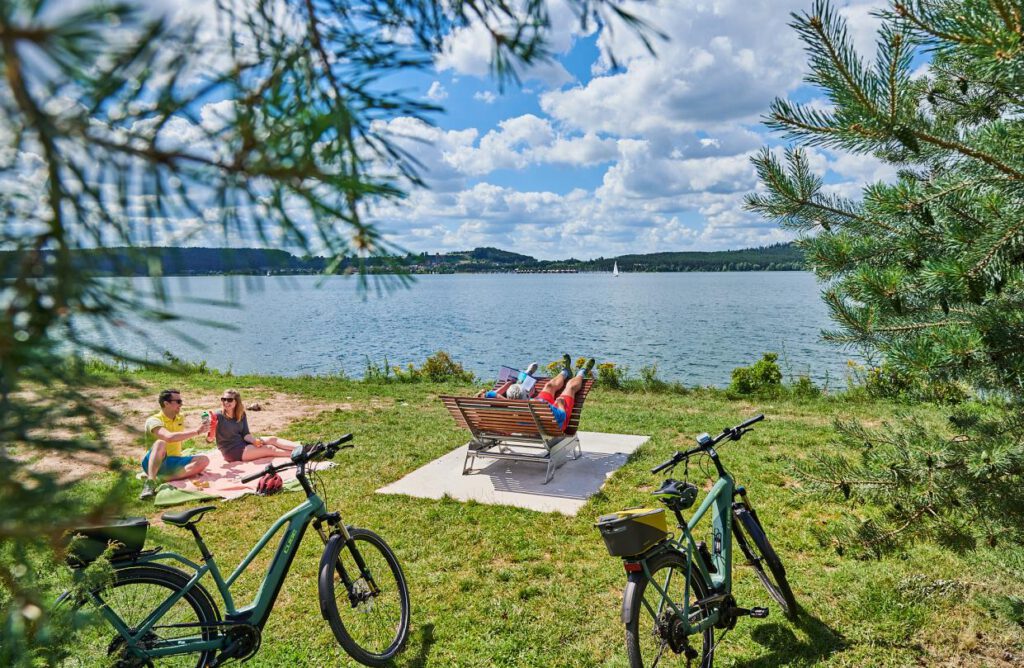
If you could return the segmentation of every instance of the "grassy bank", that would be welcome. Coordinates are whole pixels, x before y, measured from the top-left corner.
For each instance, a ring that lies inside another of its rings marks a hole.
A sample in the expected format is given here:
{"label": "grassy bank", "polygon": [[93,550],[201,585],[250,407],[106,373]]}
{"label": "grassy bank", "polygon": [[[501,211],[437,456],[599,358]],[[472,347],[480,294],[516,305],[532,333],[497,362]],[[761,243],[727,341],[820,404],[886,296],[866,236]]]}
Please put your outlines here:
{"label": "grassy bank", "polygon": [[[440,393],[466,391],[470,386],[360,382],[328,378],[222,377],[210,374],[169,377],[149,372],[132,375],[150,389],[172,384],[187,394],[238,386],[249,401],[273,390],[347,405],[346,409],[308,415],[280,435],[309,440],[355,431],[357,448],[338,455],[338,466],[324,474],[327,501],[350,523],[374,529],[388,540],[403,563],[413,596],[413,633],[398,666],[624,666],[623,629],[618,617],[624,575],[619,560],[609,557],[592,522],[600,513],[650,503],[649,493],[659,481],[648,470],[702,431],[715,431],[760,411],[769,418],[744,440],[721,448],[722,459],[741,484],[745,484],[788,571],[804,614],[795,624],[784,619],[774,607],[768,620],[741,620],[716,651],[717,666],[798,666],[1017,665],[1024,660],[1024,633],[1011,612],[999,612],[990,600],[998,594],[1024,595],[1024,554],[1004,547],[985,547],[962,555],[932,544],[909,546],[903,553],[868,562],[838,555],[826,536],[829,523],[852,508],[803,494],[790,472],[791,463],[830,445],[832,417],[857,418],[877,424],[909,410],[937,423],[944,419],[944,409],[838,398],[737,400],[715,391],[668,394],[622,393],[599,387],[588,397],[581,428],[590,431],[651,435],[650,439],[575,518],[497,506],[375,495],[375,491],[466,441],[436,397]],[[249,666],[351,665],[336,647],[316,604],[316,572],[321,546],[312,534],[303,545],[264,634],[263,649]],[[223,569],[238,563],[269,523],[300,500],[293,494],[223,503],[200,526]],[[741,605],[768,605],[768,597],[749,570],[739,569],[735,594]],[[164,526],[153,529],[149,542],[199,557],[185,532]],[[236,601],[249,601],[264,573],[270,550],[239,580]],[[158,511],[130,497],[127,512],[157,517]],[[84,494],[103,484],[100,476],[81,485]],[[141,402],[153,402],[149,389],[139,392]]]}

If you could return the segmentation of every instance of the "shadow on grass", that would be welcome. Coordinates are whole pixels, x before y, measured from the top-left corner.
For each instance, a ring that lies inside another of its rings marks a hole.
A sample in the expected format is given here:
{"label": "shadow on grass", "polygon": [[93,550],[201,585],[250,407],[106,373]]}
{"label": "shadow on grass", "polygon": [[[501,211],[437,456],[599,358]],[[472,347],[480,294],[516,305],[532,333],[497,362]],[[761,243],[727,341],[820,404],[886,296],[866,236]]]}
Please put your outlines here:
{"label": "shadow on grass", "polygon": [[848,646],[846,639],[837,631],[809,613],[802,606],[798,606],[799,612],[798,618],[790,622],[809,636],[804,642],[798,638],[789,625],[778,622],[763,623],[751,631],[751,637],[755,642],[770,650],[770,654],[760,657],[754,661],[736,664],[745,668],[774,668],[794,662],[813,664],[843,650]]}
{"label": "shadow on grass", "polygon": [[[410,639],[405,651],[409,657],[409,661],[407,665],[411,668],[424,668],[427,664],[427,659],[431,648],[435,641],[433,623],[426,623],[418,628],[414,637]],[[413,648],[410,646],[418,640],[418,645],[414,655],[409,654]]]}

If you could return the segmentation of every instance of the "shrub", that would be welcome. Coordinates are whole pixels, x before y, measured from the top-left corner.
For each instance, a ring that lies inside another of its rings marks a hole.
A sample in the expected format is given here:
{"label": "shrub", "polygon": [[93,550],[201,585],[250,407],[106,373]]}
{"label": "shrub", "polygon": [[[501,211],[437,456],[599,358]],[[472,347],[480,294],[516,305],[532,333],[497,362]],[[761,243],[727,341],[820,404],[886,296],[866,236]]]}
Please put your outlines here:
{"label": "shrub", "polygon": [[607,388],[614,389],[622,389],[623,381],[627,373],[627,368],[618,366],[612,362],[605,362],[597,366],[598,377],[602,385]]}
{"label": "shrub", "polygon": [[758,393],[769,393],[777,391],[781,385],[782,373],[777,362],[779,356],[775,353],[764,353],[762,358],[749,367],[737,367],[732,371],[731,378],[730,391],[742,395],[748,395]]}
{"label": "shrub", "polygon": [[650,392],[658,392],[666,390],[669,384],[657,377],[657,364],[641,367],[639,372],[642,385],[644,390]]}
{"label": "shrub", "polygon": [[449,381],[471,383],[475,381],[475,377],[473,373],[464,369],[463,365],[453,360],[447,352],[439,351],[426,359],[422,366],[418,368],[412,363],[407,364],[405,368],[397,365],[391,366],[385,356],[383,364],[377,364],[367,358],[364,382],[393,382],[410,383],[425,382],[440,383]]}
{"label": "shrub", "polygon": [[363,381],[368,382],[386,382],[390,380],[390,368],[386,356],[383,363],[379,365],[367,357]]}
{"label": "shrub", "polygon": [[462,364],[454,361],[445,351],[439,351],[427,358],[419,371],[430,381],[437,383],[449,381],[454,381],[471,383],[476,379],[472,372],[465,370]]}
{"label": "shrub", "polygon": [[852,361],[848,361],[849,375],[847,381],[848,387],[853,394],[861,390],[869,397],[905,401],[927,401],[951,404],[960,403],[968,398],[969,393],[963,384],[954,382],[930,380],[924,377],[916,377],[896,369],[888,363],[872,366],[861,365]]}
{"label": "shrub", "polygon": [[799,375],[795,382],[791,383],[788,387],[791,394],[797,397],[806,398],[818,397],[822,394],[822,390],[813,382],[809,376],[805,375]]}

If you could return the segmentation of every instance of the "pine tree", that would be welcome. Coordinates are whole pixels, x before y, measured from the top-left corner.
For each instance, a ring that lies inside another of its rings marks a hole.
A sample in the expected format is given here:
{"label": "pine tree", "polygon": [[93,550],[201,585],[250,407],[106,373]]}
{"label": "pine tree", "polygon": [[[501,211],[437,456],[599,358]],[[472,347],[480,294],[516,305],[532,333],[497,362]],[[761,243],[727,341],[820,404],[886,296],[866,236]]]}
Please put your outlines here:
{"label": "pine tree", "polygon": [[[828,340],[883,354],[886,369],[935,384],[960,383],[1003,405],[1001,420],[954,417],[945,437],[913,422],[871,434],[849,424],[841,428],[844,440],[864,446],[860,463],[827,456],[803,472],[812,485],[881,503],[885,516],[854,530],[875,551],[915,535],[996,539],[1005,534],[1019,539],[1020,500],[1008,491],[1018,486],[1024,467],[1024,436],[1017,416],[1024,397],[1024,41],[1024,3],[1014,0],[898,1],[884,13],[873,62],[856,53],[844,23],[827,1],[818,1],[808,13],[794,14],[792,25],[806,46],[810,69],[807,79],[828,97],[828,109],[776,99],[766,122],[794,144],[781,157],[766,147],[754,160],[763,189],[747,198],[748,207],[798,232],[809,265],[827,286],[823,295],[838,328],[825,334]],[[822,177],[811,170],[808,150],[818,147],[874,157],[897,168],[895,181],[866,185],[858,202],[830,192]],[[930,57],[925,74],[917,69]]]}
{"label": "pine tree", "polygon": [[[105,452],[103,426],[114,418],[87,392],[89,355],[138,364],[107,343],[110,332],[138,319],[173,328],[175,316],[159,279],[148,292],[97,279],[98,272],[118,262],[144,263],[158,279],[161,266],[153,254],[78,253],[78,249],[155,245],[165,231],[186,242],[189,230],[218,231],[227,243],[252,242],[333,257],[326,271],[337,271],[346,256],[357,256],[366,268],[400,261],[368,216],[374,205],[403,197],[409,189],[421,186],[417,162],[377,123],[403,115],[428,121],[440,109],[399,89],[389,75],[428,68],[454,30],[481,24],[492,43],[492,69],[501,84],[513,83],[524,66],[548,58],[549,16],[545,2],[398,0],[222,0],[206,3],[217,19],[207,24],[175,22],[159,13],[174,4],[123,0],[62,3],[45,0],[6,0],[0,4],[0,249],[0,287],[0,652],[0,666],[51,665],[69,648],[47,584],[64,530],[112,511],[125,488],[123,479],[97,502],[69,492],[68,482],[25,464],[43,452]],[[625,26],[646,39],[653,34],[613,0],[569,0],[582,26]]]}

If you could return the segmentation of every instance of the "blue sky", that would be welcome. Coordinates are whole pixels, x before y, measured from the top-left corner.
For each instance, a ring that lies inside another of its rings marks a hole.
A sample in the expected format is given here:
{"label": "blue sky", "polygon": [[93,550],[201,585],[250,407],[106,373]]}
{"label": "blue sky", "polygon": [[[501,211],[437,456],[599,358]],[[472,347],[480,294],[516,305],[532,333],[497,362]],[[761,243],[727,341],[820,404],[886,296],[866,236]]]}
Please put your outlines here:
{"label": "blue sky", "polygon": [[[454,35],[433,69],[412,82],[422,95],[446,107],[433,129],[402,118],[389,122],[389,132],[428,140],[429,145],[408,144],[424,164],[428,190],[413,192],[406,204],[374,212],[390,239],[409,250],[438,252],[490,245],[545,258],[610,256],[629,253],[740,248],[791,240],[790,234],[742,209],[743,196],[758,186],[749,157],[765,144],[779,145],[760,122],[775,95],[825,105],[818,92],[801,84],[806,59],[793,30],[787,26],[790,12],[810,9],[811,1],[677,0],[640,4],[632,8],[668,35],[652,58],[628,30],[580,34],[570,14],[553,1],[555,62],[524,73],[522,85],[500,92],[487,74],[488,45],[484,34],[469,28]],[[892,178],[891,170],[870,158],[813,151],[811,160],[835,191],[855,196],[864,182]],[[870,14],[881,2],[837,3],[862,54],[872,55],[877,20]],[[605,55],[611,48],[623,66],[612,73]]]}
{"label": "blue sky", "polygon": [[[764,145],[781,146],[760,122],[776,95],[827,107],[819,92],[802,85],[806,57],[794,31],[788,27],[791,12],[809,10],[813,0],[655,0],[624,5],[669,36],[652,57],[629,29],[582,32],[565,0],[550,0],[554,60],[522,73],[522,85],[501,91],[489,75],[490,42],[487,33],[472,26],[452,34],[430,71],[396,77],[392,82],[444,107],[431,126],[407,117],[380,121],[376,129],[393,137],[421,161],[427,188],[414,190],[404,202],[374,207],[368,214],[393,244],[414,252],[442,252],[490,245],[547,259],[609,257],[627,253],[735,249],[791,240],[791,234],[743,210],[743,196],[759,187],[749,158]],[[893,177],[893,170],[871,158],[812,150],[811,163],[836,193],[856,197],[864,183]],[[853,0],[836,3],[861,54],[872,55],[878,22],[871,14],[885,2]],[[192,0],[193,11],[210,13],[208,3]],[[613,51],[621,67],[610,70],[608,52]]]}

